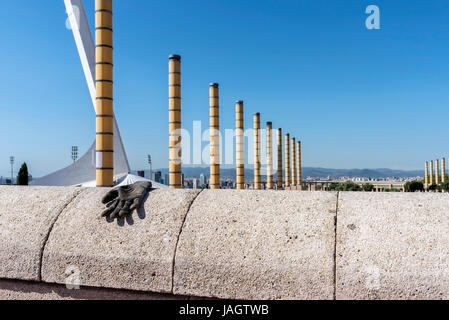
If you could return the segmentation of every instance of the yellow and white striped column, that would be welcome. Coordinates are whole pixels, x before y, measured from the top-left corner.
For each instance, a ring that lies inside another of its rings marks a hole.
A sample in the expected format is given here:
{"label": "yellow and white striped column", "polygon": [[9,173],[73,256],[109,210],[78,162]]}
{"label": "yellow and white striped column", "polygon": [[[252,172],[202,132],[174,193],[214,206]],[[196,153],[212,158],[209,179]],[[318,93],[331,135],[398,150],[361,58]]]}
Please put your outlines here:
{"label": "yellow and white striped column", "polygon": [[290,135],[287,133],[285,136],[284,142],[285,152],[285,187],[290,187],[291,183],[290,170]]}
{"label": "yellow and white striped column", "polygon": [[301,162],[301,141],[297,141],[297,162],[296,166],[297,174],[297,186],[299,186],[300,191],[302,188],[302,181]]}
{"label": "yellow and white striped column", "polygon": [[441,169],[442,173],[441,171],[441,181],[442,183],[446,182],[446,163],[445,158],[442,158],[441,161],[442,166]]}
{"label": "yellow and white striped column", "polygon": [[114,115],[113,102],[113,5],[112,0],[95,0],[95,53],[96,69],[96,185],[99,187],[113,187],[114,162],[114,149],[113,122]]}
{"label": "yellow and white striped column", "polygon": [[182,188],[182,184],[181,141],[181,57],[178,55],[170,55],[169,58],[169,187],[173,189]]}
{"label": "yellow and white striped column", "polygon": [[282,189],[283,185],[283,170],[282,159],[283,155],[282,146],[282,129],[278,127],[277,132],[277,181],[277,187],[278,189]]}
{"label": "yellow and white striped column", "polygon": [[434,160],[430,161],[430,185],[433,185],[434,183],[434,174],[433,161]]}
{"label": "yellow and white striped column", "polygon": [[435,165],[436,165],[435,172],[435,183],[438,185],[440,182],[439,176],[440,168],[439,163],[439,159],[437,159]]}
{"label": "yellow and white striped column", "polygon": [[291,168],[292,186],[296,187],[297,183],[296,170],[296,140],[295,138],[291,138],[291,161]]}
{"label": "yellow and white striped column", "polygon": [[424,184],[425,188],[428,188],[429,184],[429,172],[428,161],[426,161],[425,164],[425,175]]}
{"label": "yellow and white striped column", "polygon": [[220,189],[220,163],[219,126],[219,87],[218,83],[211,83],[209,86],[209,94],[210,116],[210,189]]}
{"label": "yellow and white striped column", "polygon": [[260,158],[260,113],[255,113],[253,117],[254,139],[254,189],[256,190],[260,190],[261,188],[261,180],[260,169],[261,165]]}
{"label": "yellow and white striped column", "polygon": [[267,157],[267,189],[273,189],[273,177],[272,150],[272,122],[268,122],[266,123],[267,145],[267,153],[266,151]]}
{"label": "yellow and white striped column", "polygon": [[240,100],[236,102],[236,163],[236,188],[240,190],[245,189],[244,160],[244,126],[243,101]]}

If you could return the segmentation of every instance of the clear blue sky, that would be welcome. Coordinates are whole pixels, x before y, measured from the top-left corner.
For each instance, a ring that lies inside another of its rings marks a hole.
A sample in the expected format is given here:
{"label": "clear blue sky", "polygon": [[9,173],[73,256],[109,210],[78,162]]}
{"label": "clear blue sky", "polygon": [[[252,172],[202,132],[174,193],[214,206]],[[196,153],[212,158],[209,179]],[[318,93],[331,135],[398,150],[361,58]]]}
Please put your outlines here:
{"label": "clear blue sky", "polygon": [[[245,99],[245,121],[250,124],[253,112],[262,112],[262,122],[269,121],[303,140],[303,165],[339,168],[378,168],[421,169],[425,160],[449,155],[448,145],[449,135],[449,5],[447,0],[422,1],[299,0],[293,1],[219,0],[185,0],[181,1],[115,0],[115,83],[116,113],[132,168],[136,169],[146,167],[146,153],[152,153],[155,167],[167,167],[168,115],[167,57],[170,53],[182,54],[183,84],[183,126],[190,130],[193,120],[203,120],[203,127],[208,125],[208,83],[219,82],[221,87],[221,126],[229,129],[234,127],[234,100]],[[0,138],[0,175],[9,175],[9,155],[15,155],[18,162],[28,162],[32,175],[40,176],[70,164],[70,146],[79,145],[82,154],[93,141],[95,129],[93,109],[71,31],[65,28],[66,15],[63,0],[1,0],[0,21]],[[379,5],[381,12],[381,30],[366,30],[365,25],[365,8],[371,4]],[[84,0],[93,27],[94,0]]]}

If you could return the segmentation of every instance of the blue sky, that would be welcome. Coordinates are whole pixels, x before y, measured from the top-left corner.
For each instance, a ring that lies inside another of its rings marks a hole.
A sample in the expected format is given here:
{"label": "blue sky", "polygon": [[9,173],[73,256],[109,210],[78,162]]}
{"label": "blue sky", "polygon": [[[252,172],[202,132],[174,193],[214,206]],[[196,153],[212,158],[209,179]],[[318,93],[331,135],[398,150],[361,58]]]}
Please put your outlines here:
{"label": "blue sky", "polygon": [[[423,1],[298,0],[294,1],[216,0],[153,1],[141,0],[115,0],[115,110],[132,168],[136,169],[146,167],[146,154],[151,153],[155,167],[167,167],[168,115],[167,57],[172,53],[182,54],[183,88],[183,127],[191,131],[193,120],[202,120],[204,129],[208,123],[208,83],[220,82],[221,128],[234,128],[234,102],[238,99],[245,99],[245,122],[250,125],[253,112],[261,112],[261,122],[270,121],[303,141],[303,165],[339,168],[374,168],[421,169],[425,160],[449,155],[447,122],[449,118],[449,3],[443,0]],[[71,31],[65,28],[66,15],[63,0],[32,1],[1,0],[0,21],[1,48],[0,53],[0,175],[9,175],[9,156],[14,155],[18,162],[26,161],[33,176],[40,176],[70,164],[71,145],[79,145],[81,154],[88,149],[94,138],[94,113]],[[379,5],[381,13],[381,30],[365,29],[365,8],[371,4]],[[90,21],[93,27],[94,0],[84,0]]]}

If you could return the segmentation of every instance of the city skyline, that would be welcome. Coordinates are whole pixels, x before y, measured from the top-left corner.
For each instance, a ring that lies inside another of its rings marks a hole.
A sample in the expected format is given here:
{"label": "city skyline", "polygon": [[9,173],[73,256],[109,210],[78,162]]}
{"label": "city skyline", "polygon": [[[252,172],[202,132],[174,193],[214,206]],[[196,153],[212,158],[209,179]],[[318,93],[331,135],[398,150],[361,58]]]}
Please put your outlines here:
{"label": "city skyline", "polygon": [[[448,80],[444,75],[449,68],[449,64],[444,58],[449,52],[449,36],[440,31],[448,29],[448,14],[439,8],[445,4],[439,0],[431,9],[417,3],[376,1],[381,11],[381,30],[366,30],[365,25],[367,2],[349,1],[344,4],[324,1],[298,3],[290,1],[261,3],[255,11],[252,2],[204,2],[144,3],[142,12],[132,11],[132,1],[114,3],[121,13],[115,17],[120,28],[114,40],[121,45],[116,50],[116,112],[132,169],[145,168],[147,153],[152,154],[154,167],[168,167],[167,97],[168,93],[167,58],[172,52],[183,56],[183,127],[192,132],[193,121],[202,121],[203,130],[208,129],[208,83],[214,81],[220,83],[220,127],[234,129],[234,102],[240,99],[245,101],[245,125],[250,129],[252,114],[260,110],[262,127],[269,121],[303,142],[303,167],[423,169],[425,159],[447,157],[438,141],[447,137],[444,119],[449,116],[446,106],[449,101]],[[0,175],[8,177],[10,156],[16,156],[16,171],[23,161],[28,163],[32,175],[37,177],[69,165],[71,146],[77,145],[81,155],[90,147],[95,131],[90,99],[71,33],[65,26],[66,17],[63,1],[52,3],[31,3],[25,7],[9,1],[0,15],[0,34],[5,39],[5,49],[0,54],[0,63],[5,75],[0,81],[4,92],[0,104],[3,124],[0,128],[2,143],[0,150]],[[93,0],[85,0],[90,22],[93,28]],[[178,28],[165,21],[167,12],[173,12]],[[423,128],[423,114],[429,114],[429,129]],[[13,37],[7,32],[12,26],[17,30]],[[219,10],[222,14],[218,16],[208,14]],[[214,19],[218,19],[213,28],[208,27]],[[33,59],[26,58],[33,51]]]}

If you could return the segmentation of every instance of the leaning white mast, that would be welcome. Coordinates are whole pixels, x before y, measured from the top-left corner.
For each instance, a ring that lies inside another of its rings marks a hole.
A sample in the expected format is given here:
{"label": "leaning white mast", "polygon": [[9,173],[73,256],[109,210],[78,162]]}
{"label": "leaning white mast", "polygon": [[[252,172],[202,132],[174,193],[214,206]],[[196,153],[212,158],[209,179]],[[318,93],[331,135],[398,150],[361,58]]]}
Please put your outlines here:
{"label": "leaning white mast", "polygon": [[68,19],[76,44],[83,69],[94,108],[95,108],[96,102],[95,69],[95,47],[92,34],[84,8],[82,0],[64,0],[68,17]]}
{"label": "leaning white mast", "polygon": [[[95,46],[92,34],[82,0],[64,0],[69,21],[73,34],[87,83],[94,109],[96,105],[95,67]],[[116,149],[116,152],[123,152],[123,156],[126,160],[126,164],[128,168],[128,172],[130,172],[129,164],[115,117],[114,118],[114,137],[117,137],[119,144],[119,149]]]}
{"label": "leaning white mast", "polygon": [[[78,51],[93,105],[95,111],[96,101],[95,70],[95,46],[87,18],[82,0],[64,0],[68,17],[68,23],[72,31]],[[95,180],[96,163],[95,165],[96,145],[95,140],[90,149],[80,158],[76,162],[65,168],[49,174],[41,178],[32,181],[31,185],[50,186],[62,186],[79,185],[90,181]],[[130,168],[129,164],[115,117],[114,118],[114,175],[117,177],[130,173]]]}

